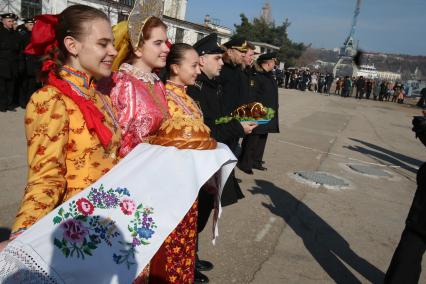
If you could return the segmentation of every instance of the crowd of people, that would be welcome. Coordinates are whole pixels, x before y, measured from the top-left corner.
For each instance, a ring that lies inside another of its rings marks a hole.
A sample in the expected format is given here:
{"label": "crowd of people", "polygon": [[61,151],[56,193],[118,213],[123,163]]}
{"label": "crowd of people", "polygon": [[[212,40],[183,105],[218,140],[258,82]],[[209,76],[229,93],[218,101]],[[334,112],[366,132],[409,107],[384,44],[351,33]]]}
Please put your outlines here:
{"label": "crowd of people", "polygon": [[381,101],[387,101],[396,102],[402,104],[408,91],[406,86],[399,82],[395,82],[386,80],[372,79],[365,78],[361,76],[356,77],[346,76],[334,78],[333,74],[329,72],[312,72],[305,68],[298,69],[290,67],[284,71],[277,69],[273,71],[279,86],[289,89],[296,89],[302,91],[311,91],[317,93],[338,95],[344,97],[354,97],[358,99],[369,99]]}
{"label": "crowd of people", "polygon": [[295,89],[303,91],[307,91],[307,90],[320,93],[330,93],[331,88],[334,79],[333,74],[329,73],[315,72],[311,72],[307,69],[303,69],[299,70],[295,68],[288,68],[284,73],[285,77],[283,81],[284,82],[283,87],[290,89]]}
{"label": "crowd of people", "polygon": [[17,25],[18,18],[14,13],[1,14],[2,25],[0,25],[0,94],[0,112],[15,111],[17,107],[25,108],[32,93],[36,91],[41,85],[37,80],[37,70],[41,68],[40,60],[35,56],[23,53],[25,48],[29,43],[31,38],[32,29],[34,25],[34,18],[23,19],[23,24]]}
{"label": "crowd of people", "polygon": [[[144,143],[200,150],[214,149],[219,141],[224,144],[238,157],[238,168],[252,176],[254,169],[265,171],[264,153],[269,133],[278,133],[278,87],[273,71],[278,62],[275,53],[262,54],[255,60],[255,48],[247,39],[236,38],[219,47],[217,33],[210,34],[193,45],[178,43],[171,44],[167,37],[167,25],[161,20],[162,12],[154,6],[150,12],[138,2],[128,21],[123,21],[112,27],[108,18],[102,11],[83,5],[72,5],[58,15],[41,15],[32,20],[27,20],[22,32],[14,30],[15,14],[1,15],[3,26],[0,30],[0,70],[9,70],[0,74],[1,111],[14,110],[16,101],[26,110],[25,123],[29,172],[24,196],[12,229],[11,240],[17,238],[50,212],[98,180],[139,144]],[[150,263],[136,279],[134,283],[206,283],[210,280],[201,272],[214,268],[212,263],[198,258],[198,234],[203,231],[212,212],[217,205],[217,192],[210,183],[200,189],[197,200],[153,257]],[[253,119],[247,120],[231,115],[237,108],[258,102],[275,112],[275,116],[266,124],[260,125]],[[232,205],[245,196],[233,171],[225,183],[221,199],[221,206]],[[33,67],[31,76],[18,68],[20,62]],[[17,94],[23,84],[23,76],[29,81],[21,100]],[[9,243],[4,241],[0,246],[0,252]],[[223,117],[228,118],[225,122],[217,123]],[[166,136],[170,133],[181,133],[176,136]],[[200,134],[208,136],[197,140]]]}
{"label": "crowd of people", "polygon": [[344,97],[350,97],[355,95],[355,99],[371,99],[381,101],[387,101],[396,102],[402,104],[404,103],[404,99],[406,95],[406,89],[402,83],[382,80],[376,80],[365,78],[362,76],[355,78],[350,78],[348,75],[343,78],[338,78],[335,84],[335,94]]}

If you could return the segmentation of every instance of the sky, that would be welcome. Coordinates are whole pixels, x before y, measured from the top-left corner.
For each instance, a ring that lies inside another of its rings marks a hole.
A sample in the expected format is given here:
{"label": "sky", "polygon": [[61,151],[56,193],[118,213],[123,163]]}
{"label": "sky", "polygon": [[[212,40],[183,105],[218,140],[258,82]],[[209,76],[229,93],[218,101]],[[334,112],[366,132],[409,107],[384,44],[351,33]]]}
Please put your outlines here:
{"label": "sky", "polygon": [[[426,55],[426,0],[363,0],[356,30],[355,37],[359,42],[359,46],[362,50],[415,55]],[[340,47],[350,31],[356,0],[269,0],[272,7],[272,15],[277,25],[281,24],[287,17],[291,23],[288,32],[290,39],[297,42],[311,43],[314,48],[331,48]],[[186,19],[192,22],[203,23],[205,14],[209,14],[211,18],[219,19],[221,25],[234,29],[234,24],[240,24],[239,14],[243,13],[251,20],[255,17],[259,17],[265,0],[188,0]]]}

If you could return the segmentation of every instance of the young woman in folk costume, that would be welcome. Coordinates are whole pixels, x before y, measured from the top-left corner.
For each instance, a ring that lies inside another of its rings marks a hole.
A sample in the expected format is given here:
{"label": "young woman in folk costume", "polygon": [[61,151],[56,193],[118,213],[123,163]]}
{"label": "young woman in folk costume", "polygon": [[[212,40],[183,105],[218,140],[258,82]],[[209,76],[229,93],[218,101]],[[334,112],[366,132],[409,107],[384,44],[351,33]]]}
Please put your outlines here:
{"label": "young woman in folk costume", "polygon": [[37,22],[33,30],[31,42],[26,49],[27,53],[45,57],[41,74],[45,85],[32,95],[26,110],[25,125],[28,148],[28,180],[23,200],[12,229],[12,238],[17,236],[59,205],[97,180],[118,162],[118,151],[120,139],[120,131],[109,98],[95,91],[95,80],[111,75],[111,64],[117,53],[113,45],[113,35],[108,17],[102,11],[83,5],[75,5],[67,8],[60,15],[42,15],[37,17]]}
{"label": "young woman in folk costume", "polygon": [[[159,78],[152,69],[164,68],[169,50],[166,33],[167,27],[159,17],[152,16],[145,20],[139,17],[133,17],[132,13],[128,21],[120,22],[113,29],[118,56],[113,63],[113,71],[119,70],[113,74],[113,88],[105,91],[110,93],[111,100],[117,112],[119,124],[122,132],[122,138],[120,150],[120,156],[124,157],[136,146],[140,143],[147,142],[151,136],[155,135],[164,118],[168,116],[167,104],[165,98],[165,87]],[[139,8],[137,4],[132,12]]]}
{"label": "young woman in folk costume", "polygon": [[[217,141],[210,137],[210,129],[204,123],[202,112],[196,103],[186,94],[187,86],[194,85],[196,79],[200,72],[198,54],[192,46],[183,43],[179,43],[172,46],[167,59],[166,70],[167,74],[166,89],[166,97],[170,117],[164,120],[156,136],[149,140],[151,144],[166,146],[173,146],[179,149],[190,149],[203,150],[216,149]],[[156,282],[154,277],[154,283],[194,283],[194,270],[197,240],[198,200],[193,205],[180,223],[165,241],[151,263],[155,271],[154,276],[163,275],[160,282]],[[213,190],[217,188],[213,178],[200,190]]]}
{"label": "young woman in folk costume", "polygon": [[[118,118],[123,137],[121,145],[120,155],[124,156],[140,143],[148,142],[167,146],[163,142],[170,142],[170,136],[161,136],[159,131],[165,135],[164,126],[169,125],[172,129],[175,109],[171,109],[169,99],[166,100],[166,88],[153,70],[166,67],[166,59],[170,51],[167,39],[167,27],[161,20],[163,9],[163,1],[150,1],[149,9],[145,9],[139,0],[131,13],[128,22],[122,22],[116,25],[113,29],[118,56],[113,63],[113,69],[119,69],[113,76],[113,86],[110,91],[112,102],[118,113]],[[196,239],[197,203],[195,203],[177,227],[168,237],[141,275],[136,279],[134,283],[193,283]],[[196,106],[190,104],[190,111],[194,110],[200,125],[204,126],[201,114]],[[191,148],[191,145],[169,143],[170,146],[179,146]],[[216,146],[216,142],[208,139],[209,147]],[[179,64],[181,59],[179,55],[179,62],[173,62],[173,66]],[[197,74],[190,75],[194,82]],[[198,57],[195,63],[198,69]]]}

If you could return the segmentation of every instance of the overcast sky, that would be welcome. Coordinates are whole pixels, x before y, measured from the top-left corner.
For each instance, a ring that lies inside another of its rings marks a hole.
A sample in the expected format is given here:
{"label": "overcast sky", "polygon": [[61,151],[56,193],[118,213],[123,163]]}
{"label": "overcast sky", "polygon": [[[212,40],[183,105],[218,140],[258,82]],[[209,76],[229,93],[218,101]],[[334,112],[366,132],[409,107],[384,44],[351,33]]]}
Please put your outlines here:
{"label": "overcast sky", "polygon": [[[360,41],[360,48],[369,51],[376,51],[417,55],[426,55],[426,0],[363,0],[355,37]],[[292,23],[288,31],[291,39],[298,42],[311,43],[315,47],[332,48],[340,46],[349,33],[356,0],[270,0],[273,17],[277,24],[281,24],[286,17]],[[240,24],[239,14],[243,13],[251,19],[260,15],[264,0],[188,0],[187,15],[187,20],[202,23],[205,15],[210,14],[211,18],[219,19],[221,24],[233,29],[235,23]]]}

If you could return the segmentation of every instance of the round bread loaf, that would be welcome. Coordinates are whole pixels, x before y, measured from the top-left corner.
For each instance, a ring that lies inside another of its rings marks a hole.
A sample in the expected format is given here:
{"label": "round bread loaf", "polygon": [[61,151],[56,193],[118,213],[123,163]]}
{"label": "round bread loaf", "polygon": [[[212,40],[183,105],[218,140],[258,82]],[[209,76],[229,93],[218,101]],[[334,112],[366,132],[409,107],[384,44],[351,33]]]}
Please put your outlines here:
{"label": "round bread loaf", "polygon": [[210,136],[210,129],[203,123],[202,119],[194,119],[190,117],[174,117],[164,121],[156,135],[150,139],[150,143],[152,144],[164,146],[173,146],[179,149],[188,149],[203,150],[216,149],[217,143],[215,139]]}
{"label": "round bread loaf", "polygon": [[245,117],[256,118],[254,119],[259,119],[263,117],[267,114],[267,110],[266,109],[261,103],[257,102],[253,102],[253,103],[246,104],[239,107],[230,115],[232,116]]}

